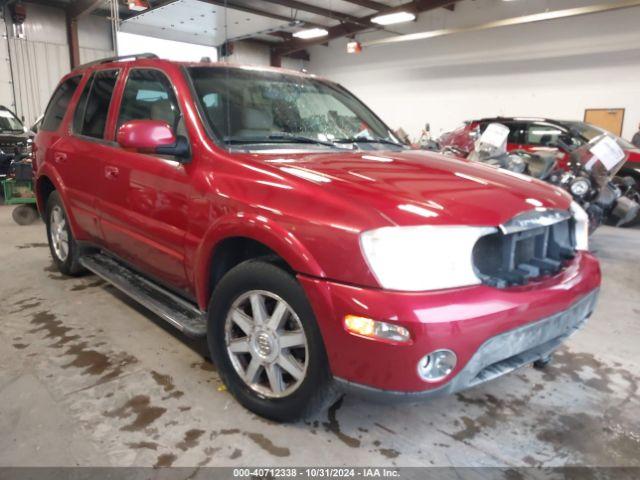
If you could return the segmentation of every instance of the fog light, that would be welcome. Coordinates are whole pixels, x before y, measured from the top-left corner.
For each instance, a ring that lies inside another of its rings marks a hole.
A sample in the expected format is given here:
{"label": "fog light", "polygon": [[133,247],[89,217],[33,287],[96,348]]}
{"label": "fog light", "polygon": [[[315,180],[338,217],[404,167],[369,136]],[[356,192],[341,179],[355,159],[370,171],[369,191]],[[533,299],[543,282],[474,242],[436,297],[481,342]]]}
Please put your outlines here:
{"label": "fog light", "polygon": [[346,315],[344,318],[344,327],[350,333],[360,336],[389,343],[409,343],[411,339],[409,331],[404,327],[384,322],[373,320],[369,318],[353,315]]}
{"label": "fog light", "polygon": [[454,369],[457,363],[457,358],[454,352],[447,350],[437,350],[423,357],[418,363],[417,367],[418,373],[423,380],[429,382],[437,382],[446,378]]}

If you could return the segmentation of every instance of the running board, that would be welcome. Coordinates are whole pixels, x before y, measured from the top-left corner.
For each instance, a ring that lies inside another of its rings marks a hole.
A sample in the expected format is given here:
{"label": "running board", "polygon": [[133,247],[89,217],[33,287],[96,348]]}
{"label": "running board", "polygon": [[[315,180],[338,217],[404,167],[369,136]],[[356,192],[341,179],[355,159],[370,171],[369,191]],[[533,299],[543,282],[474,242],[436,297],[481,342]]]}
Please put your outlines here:
{"label": "running board", "polygon": [[206,315],[192,304],[142,276],[111,257],[101,253],[95,253],[82,256],[79,261],[83,266],[120,290],[127,295],[171,324],[190,337],[202,337],[206,335]]}

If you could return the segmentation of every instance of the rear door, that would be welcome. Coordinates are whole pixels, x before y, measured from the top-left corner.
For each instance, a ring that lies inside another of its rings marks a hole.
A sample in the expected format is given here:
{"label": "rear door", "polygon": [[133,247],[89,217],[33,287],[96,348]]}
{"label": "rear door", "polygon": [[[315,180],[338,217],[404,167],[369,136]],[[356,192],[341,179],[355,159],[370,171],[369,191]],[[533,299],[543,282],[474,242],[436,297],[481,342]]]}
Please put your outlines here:
{"label": "rear door", "polygon": [[[100,179],[100,203],[102,229],[108,248],[138,269],[164,284],[183,291],[188,291],[184,263],[184,240],[188,225],[189,213],[188,209],[191,192],[191,175],[194,169],[192,164],[185,164],[172,157],[125,150],[116,144],[110,144]],[[176,92],[166,74],[160,70],[149,68],[131,68],[128,73],[116,117],[116,130],[129,120],[147,119],[167,121],[179,135],[187,135]]]}
{"label": "rear door", "polygon": [[36,165],[41,165],[45,162],[51,165],[60,178],[64,188],[66,207],[74,221],[76,239],[81,240],[91,240],[99,236],[98,232],[97,217],[95,210],[95,190],[87,189],[86,178],[95,177],[97,169],[92,171],[91,165],[82,161],[78,151],[78,146],[71,136],[69,124],[81,90],[87,83],[87,77],[80,74],[68,78],[61,83],[53,94],[43,117],[35,142],[34,150]]}
{"label": "rear door", "polygon": [[63,172],[63,177],[67,190],[67,200],[78,225],[84,233],[79,239],[99,243],[102,238],[97,207],[97,195],[102,169],[102,161],[108,150],[108,142],[104,137],[111,101],[119,73],[118,68],[94,71],[85,81],[70,124],[70,134],[64,136],[53,147],[53,160]]}

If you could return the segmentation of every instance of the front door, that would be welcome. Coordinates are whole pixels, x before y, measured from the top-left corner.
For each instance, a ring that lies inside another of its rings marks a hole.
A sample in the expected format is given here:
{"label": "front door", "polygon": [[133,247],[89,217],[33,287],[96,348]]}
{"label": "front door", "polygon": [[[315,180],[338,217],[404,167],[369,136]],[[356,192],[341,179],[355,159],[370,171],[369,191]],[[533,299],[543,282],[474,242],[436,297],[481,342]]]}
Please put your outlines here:
{"label": "front door", "polygon": [[[109,249],[141,271],[169,286],[184,291],[188,290],[184,262],[184,244],[188,223],[192,165],[183,163],[172,157],[129,151],[114,144],[105,157],[101,179],[100,200],[101,223],[105,241]],[[132,68],[128,73],[117,116],[116,130],[127,121],[142,119],[163,120],[170,124],[179,135],[186,135],[180,110],[171,82],[164,73],[156,69]]]}

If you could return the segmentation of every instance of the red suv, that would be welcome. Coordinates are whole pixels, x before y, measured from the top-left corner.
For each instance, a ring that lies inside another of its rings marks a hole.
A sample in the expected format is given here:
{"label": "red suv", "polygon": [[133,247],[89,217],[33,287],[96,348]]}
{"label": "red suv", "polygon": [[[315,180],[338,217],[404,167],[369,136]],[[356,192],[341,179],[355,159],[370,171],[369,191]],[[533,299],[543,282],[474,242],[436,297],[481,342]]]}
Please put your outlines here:
{"label": "red suv", "polygon": [[616,138],[619,145],[627,155],[627,162],[620,171],[619,175],[632,177],[640,188],[640,149],[629,142],[599,127],[580,121],[563,121],[539,118],[511,117],[497,117],[467,121],[454,131],[444,133],[438,140],[441,147],[454,147],[463,152],[470,153],[474,148],[474,143],[479,133],[483,132],[490,123],[499,123],[508,127],[510,131],[507,146],[507,150],[525,150],[533,152],[558,152],[559,166],[568,170],[567,164],[570,160],[570,151],[584,145],[593,139],[605,133]]}
{"label": "red suv", "polygon": [[444,156],[406,149],[380,119],[340,85],[308,75],[280,70],[213,64],[168,62],[146,55],[127,60],[109,59],[80,67],[62,79],[49,104],[34,145],[38,204],[44,215],[53,259],[62,273],[75,276],[87,269],[109,281],[190,336],[206,336],[213,358],[228,389],[243,405],[262,416],[283,421],[299,418],[328,405],[344,392],[358,392],[374,397],[412,401],[471,387],[533,362],[545,363],[562,340],[582,325],[593,310],[600,282],[599,262],[588,252],[586,214],[565,194],[546,184]]}

